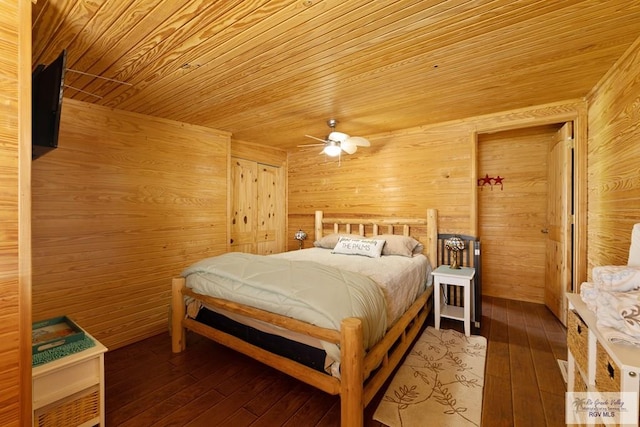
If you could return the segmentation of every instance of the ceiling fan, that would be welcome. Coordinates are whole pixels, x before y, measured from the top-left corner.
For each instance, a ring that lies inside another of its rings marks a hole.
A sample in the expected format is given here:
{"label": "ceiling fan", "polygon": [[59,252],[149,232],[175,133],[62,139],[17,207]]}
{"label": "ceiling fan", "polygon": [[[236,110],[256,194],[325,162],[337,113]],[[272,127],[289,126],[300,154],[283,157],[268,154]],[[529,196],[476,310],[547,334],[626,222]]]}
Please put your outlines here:
{"label": "ceiling fan", "polygon": [[337,123],[337,119],[329,119],[326,124],[332,129],[325,139],[318,138],[310,135],[305,135],[305,136],[321,142],[321,143],[299,145],[298,147],[325,146],[324,147],[320,154],[324,153],[325,154],[332,157],[340,156],[342,151],[346,152],[348,154],[352,154],[356,152],[358,147],[361,146],[370,147],[370,142],[366,138],[355,136],[350,136],[344,133],[336,131],[335,128]]}

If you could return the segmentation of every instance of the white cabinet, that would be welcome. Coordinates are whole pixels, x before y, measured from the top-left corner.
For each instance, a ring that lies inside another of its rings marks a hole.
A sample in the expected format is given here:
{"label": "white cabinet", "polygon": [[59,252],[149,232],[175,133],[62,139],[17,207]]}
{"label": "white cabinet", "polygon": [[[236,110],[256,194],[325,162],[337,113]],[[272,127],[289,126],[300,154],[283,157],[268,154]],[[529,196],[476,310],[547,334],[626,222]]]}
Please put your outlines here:
{"label": "white cabinet", "polygon": [[[598,330],[595,313],[588,309],[579,295],[570,293],[567,297],[569,301],[569,309],[567,321],[568,373],[568,392],[632,392],[637,400],[640,395],[640,348],[624,345],[612,344],[602,336]],[[598,423],[610,424],[606,419],[599,419]],[[634,424],[638,427],[638,419]]]}
{"label": "white cabinet", "polygon": [[108,349],[88,334],[95,342],[95,346],[80,352],[34,367],[32,371],[32,403],[33,425],[38,427],[53,426],[84,426],[105,425],[104,398],[104,354]]}

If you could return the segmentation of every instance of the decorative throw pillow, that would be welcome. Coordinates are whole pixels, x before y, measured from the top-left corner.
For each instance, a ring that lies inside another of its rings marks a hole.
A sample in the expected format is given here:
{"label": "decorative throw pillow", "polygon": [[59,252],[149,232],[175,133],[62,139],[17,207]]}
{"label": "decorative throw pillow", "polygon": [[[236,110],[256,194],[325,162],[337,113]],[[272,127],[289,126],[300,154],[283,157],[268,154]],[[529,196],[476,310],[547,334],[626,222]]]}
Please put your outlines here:
{"label": "decorative throw pillow", "polygon": [[378,239],[357,238],[345,237],[340,237],[332,253],[338,254],[361,255],[374,258],[380,257],[386,240]]}
{"label": "decorative throw pillow", "polygon": [[314,242],[314,246],[319,248],[332,249],[336,246],[340,237],[348,237],[358,239],[362,239],[366,237],[357,234],[335,233],[324,236],[318,240]]}
{"label": "decorative throw pillow", "polygon": [[383,235],[375,236],[375,238],[385,239],[386,243],[383,248],[382,255],[398,255],[408,257],[412,257],[413,255],[423,253],[424,247],[419,241],[409,236],[385,234]]}

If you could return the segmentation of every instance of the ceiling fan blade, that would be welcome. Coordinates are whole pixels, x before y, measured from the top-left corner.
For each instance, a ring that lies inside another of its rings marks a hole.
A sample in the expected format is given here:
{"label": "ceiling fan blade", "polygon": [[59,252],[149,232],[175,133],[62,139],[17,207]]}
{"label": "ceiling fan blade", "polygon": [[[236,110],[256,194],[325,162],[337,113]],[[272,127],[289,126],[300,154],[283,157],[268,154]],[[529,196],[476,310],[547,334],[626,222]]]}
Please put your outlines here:
{"label": "ceiling fan blade", "polygon": [[296,147],[302,148],[307,147],[314,147],[327,145],[324,143],[312,143],[310,144],[301,144]]}
{"label": "ceiling fan blade", "polygon": [[347,153],[348,154],[354,154],[357,150],[357,145],[352,142],[350,137],[340,144],[341,149]]}
{"label": "ceiling fan blade", "polygon": [[348,142],[353,144],[357,146],[361,146],[368,147],[370,146],[370,142],[368,139],[361,137],[353,136],[355,137],[349,137],[347,140]]}
{"label": "ceiling fan blade", "polygon": [[328,142],[326,140],[309,135],[305,135],[305,136],[322,142],[324,143]]}
{"label": "ceiling fan blade", "polygon": [[333,131],[328,135],[327,139],[333,141],[342,143],[343,142],[349,138],[349,135],[346,134],[341,132]]}

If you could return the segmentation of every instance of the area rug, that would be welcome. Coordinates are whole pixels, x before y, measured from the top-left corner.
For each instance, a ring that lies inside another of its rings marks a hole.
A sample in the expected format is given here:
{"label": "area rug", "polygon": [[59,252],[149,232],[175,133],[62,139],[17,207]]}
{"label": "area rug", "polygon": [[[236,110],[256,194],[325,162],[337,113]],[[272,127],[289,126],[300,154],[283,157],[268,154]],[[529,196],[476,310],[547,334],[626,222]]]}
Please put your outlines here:
{"label": "area rug", "polygon": [[391,427],[406,427],[431,425],[436,426],[480,426],[481,422],[482,402],[487,341],[485,337],[479,336],[466,337],[463,333],[452,330],[437,330],[432,327],[428,327],[410,351],[404,362],[399,368],[374,414],[374,419]]}

